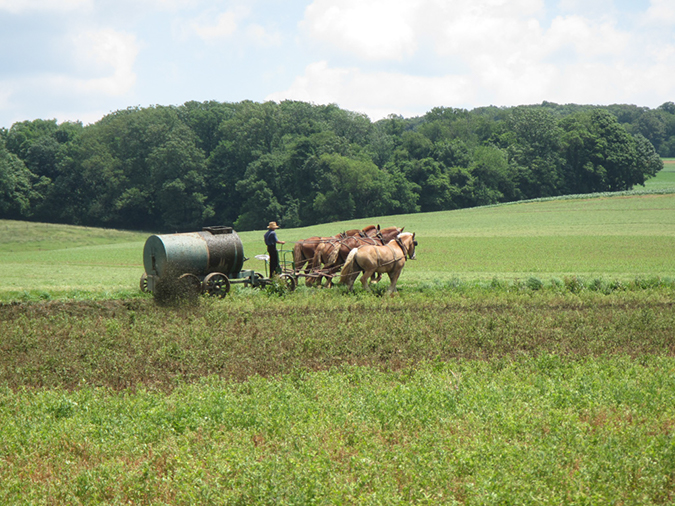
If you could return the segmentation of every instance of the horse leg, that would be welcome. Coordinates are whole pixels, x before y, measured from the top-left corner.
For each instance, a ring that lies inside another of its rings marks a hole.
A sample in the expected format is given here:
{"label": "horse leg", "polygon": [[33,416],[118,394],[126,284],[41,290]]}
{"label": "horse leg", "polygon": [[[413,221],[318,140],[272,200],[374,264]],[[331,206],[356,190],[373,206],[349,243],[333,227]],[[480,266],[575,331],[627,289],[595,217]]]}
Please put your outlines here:
{"label": "horse leg", "polygon": [[332,280],[334,275],[337,273],[338,269],[337,267],[332,266],[327,268],[326,285],[327,288],[331,288],[333,286],[333,282]]}
{"label": "horse leg", "polygon": [[369,282],[370,278],[375,275],[375,270],[364,270],[361,280],[364,290],[369,291],[367,292],[372,292]]}
{"label": "horse leg", "polygon": [[395,269],[389,272],[390,284],[390,286],[388,290],[389,292],[392,296],[397,292],[396,288],[396,284],[402,270],[402,268],[400,269]]}
{"label": "horse leg", "polygon": [[[311,259],[306,259],[306,261],[304,273],[306,277],[305,280],[305,286],[312,287],[316,279],[306,275],[311,271],[311,265],[310,260]],[[311,261],[314,262],[314,257]]]}
{"label": "horse leg", "polygon": [[354,272],[349,274],[348,281],[347,285],[350,292],[353,291],[353,286],[359,274],[359,272]]}

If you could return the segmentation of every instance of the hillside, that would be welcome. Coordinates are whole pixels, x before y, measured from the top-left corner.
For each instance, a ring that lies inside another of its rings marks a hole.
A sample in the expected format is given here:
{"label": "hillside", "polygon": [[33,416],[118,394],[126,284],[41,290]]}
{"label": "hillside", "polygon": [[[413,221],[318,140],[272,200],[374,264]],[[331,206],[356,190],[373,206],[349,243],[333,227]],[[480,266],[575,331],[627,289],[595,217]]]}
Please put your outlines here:
{"label": "hillside", "polygon": [[[279,236],[289,245],[294,241],[316,235],[333,235],[341,231],[376,223],[383,227],[397,225],[416,233],[419,243],[417,261],[409,263],[400,279],[403,284],[450,282],[454,280],[521,279],[535,276],[543,280],[568,276],[599,277],[624,280],[639,277],[671,277],[674,273],[672,253],[675,249],[675,194],[647,194],[552,200],[431,213],[392,216],[327,224],[297,229],[280,229]],[[78,291],[106,293],[121,292],[135,293],[142,270],[143,241],[151,234],[0,220],[0,294],[10,298],[24,292],[60,293]],[[253,257],[264,252],[261,231],[239,233],[248,259],[245,268],[264,272],[264,264]]]}

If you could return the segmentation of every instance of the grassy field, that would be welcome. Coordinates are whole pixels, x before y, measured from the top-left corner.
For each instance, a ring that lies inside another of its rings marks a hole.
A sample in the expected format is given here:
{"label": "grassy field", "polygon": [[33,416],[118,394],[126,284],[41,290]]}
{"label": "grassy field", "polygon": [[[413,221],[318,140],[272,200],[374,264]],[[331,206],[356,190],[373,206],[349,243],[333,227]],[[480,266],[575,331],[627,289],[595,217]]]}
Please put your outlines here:
{"label": "grassy field", "polygon": [[[572,199],[562,199],[451,211],[370,219],[279,231],[279,235],[290,244],[294,241],[315,235],[332,235],[349,228],[359,228],[371,223],[379,223],[382,227],[394,225],[416,232],[419,243],[416,262],[410,262],[401,276],[401,286],[492,279],[515,280],[536,277],[546,281],[572,276],[587,278],[604,277],[626,281],[639,277],[672,277],[675,273],[675,264],[669,252],[675,251],[675,193],[640,195],[600,196]],[[0,300],[10,300],[31,295],[47,297],[68,295],[80,297],[87,293],[108,296],[130,296],[137,291],[138,281],[143,271],[142,260],[143,245],[149,234],[0,220]],[[248,260],[244,268],[264,272],[264,264],[253,257],[264,252],[261,231],[240,233]]]}
{"label": "grassy field", "polygon": [[[0,221],[0,504],[170,504],[174,505],[325,504],[552,504],[673,504],[675,495],[675,196],[665,184],[651,194],[558,199],[440,213],[391,217],[279,231],[284,240],[329,234],[375,222],[418,232],[418,260],[407,264],[395,298],[362,293],[300,287],[295,293],[240,288],[221,300],[206,299],[164,306],[138,291],[143,243],[149,234],[16,222]],[[240,233],[248,257],[262,253],[261,232]],[[262,270],[252,259],[245,266]]]}
{"label": "grassy field", "polygon": [[664,165],[664,169],[659,172],[656,177],[651,179],[646,182],[645,187],[649,189],[669,189],[675,186],[675,158],[663,159]]}

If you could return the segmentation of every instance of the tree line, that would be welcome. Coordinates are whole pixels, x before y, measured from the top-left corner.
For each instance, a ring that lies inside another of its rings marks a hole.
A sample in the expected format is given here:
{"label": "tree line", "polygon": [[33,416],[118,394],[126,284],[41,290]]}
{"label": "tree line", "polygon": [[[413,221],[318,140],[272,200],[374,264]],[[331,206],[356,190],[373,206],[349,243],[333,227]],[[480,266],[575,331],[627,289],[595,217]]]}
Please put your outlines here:
{"label": "tree line", "polygon": [[660,156],[675,156],[675,104],[669,102],[654,110],[628,105],[602,106],[543,104],[507,108],[487,107],[470,110],[438,107],[419,117],[405,118],[395,115],[373,123],[368,117],[330,105],[314,105],[297,101],[223,103],[212,101],[119,110],[92,124],[40,120],[17,122],[8,129],[0,129],[0,217],[139,230],[168,231],[193,230],[207,224],[228,224],[239,230],[263,229],[273,219],[288,228],[363,217],[446,210],[558,195],[627,190],[655,175],[663,166]]}

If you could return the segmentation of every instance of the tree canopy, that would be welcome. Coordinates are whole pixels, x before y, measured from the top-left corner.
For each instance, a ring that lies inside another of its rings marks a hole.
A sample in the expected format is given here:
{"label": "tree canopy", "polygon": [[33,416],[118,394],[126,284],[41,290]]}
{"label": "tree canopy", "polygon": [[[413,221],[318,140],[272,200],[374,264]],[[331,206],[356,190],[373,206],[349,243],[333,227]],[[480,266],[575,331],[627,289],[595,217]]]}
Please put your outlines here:
{"label": "tree canopy", "polygon": [[471,110],[436,107],[423,116],[408,119],[394,115],[376,122],[333,105],[320,106],[296,101],[223,103],[209,102],[119,110],[91,125],[43,119],[16,123],[9,129],[0,129],[0,217],[144,230],[175,231],[195,229],[207,224],[232,224],[239,230],[260,229],[272,220],[294,227],[354,218],[452,209],[563,194],[626,190],[642,184],[664,167],[659,156],[675,156],[675,104],[669,102],[654,110],[624,104],[605,107],[549,104],[508,108],[488,107]]}

